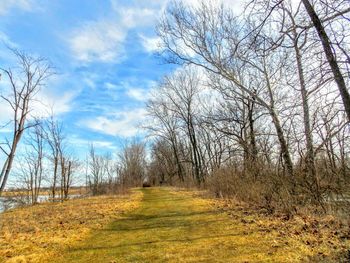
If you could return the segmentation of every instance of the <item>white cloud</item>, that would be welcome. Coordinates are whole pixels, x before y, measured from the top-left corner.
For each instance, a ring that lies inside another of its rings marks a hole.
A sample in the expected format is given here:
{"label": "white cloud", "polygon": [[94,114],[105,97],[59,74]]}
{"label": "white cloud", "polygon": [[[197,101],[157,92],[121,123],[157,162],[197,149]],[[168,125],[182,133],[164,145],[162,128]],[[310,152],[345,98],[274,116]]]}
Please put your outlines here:
{"label": "white cloud", "polygon": [[77,92],[71,91],[62,92],[56,95],[53,91],[43,90],[36,96],[36,100],[32,102],[32,107],[33,111],[31,112],[31,116],[36,117],[48,117],[51,113],[52,110],[55,115],[59,115],[71,111],[72,101],[77,96]]}
{"label": "white cloud", "polygon": [[75,58],[80,61],[88,63],[93,61],[108,62],[119,62],[125,58],[126,54],[124,45],[129,30],[134,28],[154,26],[155,25],[160,14],[159,3],[155,5],[151,5],[151,8],[147,7],[143,7],[138,4],[134,6],[121,6],[119,2],[111,0],[112,14],[107,18],[102,18],[95,21],[86,22],[79,28],[77,28],[70,34],[68,42]]}
{"label": "white cloud", "polygon": [[88,78],[84,78],[83,81],[86,85],[92,89],[95,89],[96,88],[96,84],[95,83],[92,79]]}
{"label": "white cloud", "polygon": [[[218,6],[222,4],[226,7],[229,8],[231,8],[234,13],[238,14],[242,12],[243,10],[244,1],[242,0],[207,0],[203,2],[205,3],[207,2]],[[182,0],[182,2],[186,5],[187,5],[195,7],[199,7],[203,1],[204,0]]]}
{"label": "white cloud", "polygon": [[93,146],[100,149],[105,149],[116,150],[117,148],[114,144],[114,143],[110,141],[100,140],[94,140],[92,141],[80,138],[81,137],[75,136],[73,135],[68,138],[70,144],[81,147],[88,148],[91,144],[95,145]]}
{"label": "white cloud", "polygon": [[[61,89],[68,84],[65,81],[66,79],[72,77],[68,74],[61,75],[53,75],[47,80],[46,85],[41,87],[31,100],[29,105],[30,109],[29,119],[36,117],[43,118],[48,117],[52,113],[59,115],[71,111],[73,101],[76,97],[81,91],[82,87],[71,89]],[[0,112],[0,126],[7,122],[13,118],[13,111],[9,105],[5,100],[0,98],[1,111]],[[0,82],[0,95],[2,95],[6,98],[12,98],[13,93],[9,79],[5,76],[3,76]],[[19,81],[21,75],[14,75],[17,76],[16,81]],[[20,81],[16,85],[20,87]],[[79,83],[74,85],[79,85]]]}
{"label": "white cloud", "polygon": [[20,9],[24,11],[31,11],[34,9],[34,5],[32,2],[32,0],[1,0],[0,15],[0,16],[3,15],[7,14],[11,9],[16,8]]}
{"label": "white cloud", "polygon": [[80,28],[74,31],[70,40],[69,41],[71,49],[75,57],[79,60],[85,62],[100,61],[105,62],[120,61],[125,55],[123,43],[126,37],[126,30],[113,21],[102,20],[100,21],[90,22],[85,24]]}
{"label": "white cloud", "polygon": [[108,82],[103,85],[107,88],[105,89],[112,91],[117,90],[120,88],[118,86],[112,83]]}
{"label": "white cloud", "polygon": [[141,108],[130,111],[126,111],[118,112],[114,114],[110,114],[109,116],[99,116],[95,118],[86,120],[81,122],[82,125],[87,127],[93,130],[106,134],[115,136],[128,137],[133,137],[139,133],[138,127],[142,121],[146,118],[146,109]]}
{"label": "white cloud", "polygon": [[[88,63],[96,61],[105,62],[119,62],[126,58],[125,41],[129,30],[135,28],[139,30],[143,27],[154,27],[170,1],[152,0],[146,1],[136,0],[132,1],[128,6],[123,5],[117,0],[111,0],[111,14],[106,19],[106,17],[93,21],[87,22],[80,27],[75,29],[68,37],[68,42],[75,58],[79,61]],[[159,46],[160,42],[159,38],[155,37],[146,37],[140,33],[141,43],[146,51],[150,53],[156,51]],[[239,14],[242,10],[242,0],[223,0],[212,2],[216,4],[223,3]],[[197,7],[203,1],[199,0],[184,0],[185,4]],[[185,47],[181,47],[191,55],[194,52]],[[30,0],[22,0],[21,1],[27,2]]]}
{"label": "white cloud", "polygon": [[[8,103],[1,99],[0,101],[1,105],[0,118],[0,127],[1,127],[7,123],[12,119],[13,115],[13,111]],[[4,128],[1,128],[1,130],[2,132]]]}
{"label": "white cloud", "polygon": [[[55,95],[44,92],[40,92],[35,99],[31,101],[30,108],[32,109],[28,118],[29,121],[35,117],[44,118],[48,117],[53,111],[56,116],[62,114],[71,110],[71,102],[75,96],[75,93],[71,92],[66,92],[60,95]],[[0,100],[1,105],[0,118],[0,133],[5,133],[12,132],[12,121],[14,113],[10,106],[4,100]],[[5,126],[5,124],[9,124]]]}
{"label": "white cloud", "polygon": [[133,28],[147,26],[152,26],[155,24],[157,17],[156,12],[159,10],[147,8],[131,7],[119,6],[116,2],[112,1],[112,13],[109,17],[105,17],[95,21],[87,22],[80,27],[75,29],[70,35],[68,42],[75,58],[80,61],[89,63],[94,61],[109,62],[121,62],[126,56],[126,51],[124,45],[129,30]]}
{"label": "white cloud", "polygon": [[[1,42],[8,46],[12,48],[18,48],[18,45],[10,40],[10,38],[4,33],[0,31],[0,42]],[[7,52],[8,54],[8,49]]]}
{"label": "white cloud", "polygon": [[160,50],[161,48],[161,43],[162,43],[160,38],[158,37],[147,37],[141,34],[139,35],[142,41],[142,44],[145,50],[150,53],[153,53]]}
{"label": "white cloud", "polygon": [[157,16],[157,10],[148,8],[130,7],[122,7],[124,8],[119,8],[117,11],[119,14],[121,18],[121,24],[128,28],[132,28],[140,26],[151,26],[156,22]]}
{"label": "white cloud", "polygon": [[131,88],[129,89],[128,89],[126,94],[131,98],[140,101],[145,101],[147,100],[149,96],[149,92],[144,89],[138,88]]}
{"label": "white cloud", "polygon": [[[8,47],[15,49],[19,49],[19,45],[11,40],[5,33],[0,31],[0,59],[2,62],[3,64],[6,60],[7,64],[12,64],[17,62],[15,57],[11,51],[9,51]],[[0,86],[3,81],[4,81],[4,78],[1,78],[0,81]]]}

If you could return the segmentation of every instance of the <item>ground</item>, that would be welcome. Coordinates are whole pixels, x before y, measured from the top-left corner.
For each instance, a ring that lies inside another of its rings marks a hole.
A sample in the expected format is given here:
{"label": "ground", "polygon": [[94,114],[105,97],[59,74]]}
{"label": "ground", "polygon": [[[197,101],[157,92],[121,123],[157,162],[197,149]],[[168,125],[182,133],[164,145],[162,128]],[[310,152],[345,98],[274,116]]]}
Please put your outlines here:
{"label": "ground", "polygon": [[123,214],[136,209],[139,204],[142,197],[142,192],[135,191],[125,195],[115,196],[102,196],[69,200],[62,203],[44,203],[33,206],[18,208],[0,214],[0,262],[50,262],[52,258],[56,258],[62,251],[88,237],[94,229],[98,229],[121,217]]}
{"label": "ground", "polygon": [[[109,217],[109,222],[99,227],[94,226],[78,240],[69,244],[59,253],[51,253],[50,262],[143,262],[333,262],[339,262],[339,254],[346,252],[349,247],[348,237],[340,236],[340,231],[334,232],[334,225],[330,225],[330,220],[322,222],[312,219],[298,218],[288,221],[281,218],[266,216],[238,205],[228,205],[227,202],[201,197],[198,192],[177,190],[172,188],[147,188],[135,190],[133,197],[125,198],[129,205],[124,210],[115,205],[116,211],[125,211],[116,217]],[[36,260],[24,258],[22,262],[30,262]],[[39,262],[48,262],[41,258]],[[107,198],[104,202],[111,202]]]}

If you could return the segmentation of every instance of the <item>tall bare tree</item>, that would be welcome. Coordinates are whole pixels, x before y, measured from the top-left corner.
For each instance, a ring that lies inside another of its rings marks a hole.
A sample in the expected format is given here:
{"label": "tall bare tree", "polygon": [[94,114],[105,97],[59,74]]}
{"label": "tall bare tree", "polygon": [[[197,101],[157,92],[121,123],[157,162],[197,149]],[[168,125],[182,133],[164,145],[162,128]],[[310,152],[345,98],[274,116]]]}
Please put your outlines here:
{"label": "tall bare tree", "polygon": [[12,133],[12,139],[6,139],[6,142],[0,145],[1,150],[6,156],[5,162],[2,165],[0,176],[0,196],[4,190],[13,165],[14,160],[18,145],[24,132],[29,128],[37,125],[35,122],[29,121],[29,116],[32,109],[31,106],[35,96],[39,92],[40,88],[44,86],[47,79],[52,73],[49,64],[45,59],[33,57],[23,52],[12,50],[17,59],[17,68],[0,68],[0,70],[4,73],[4,77],[8,79],[10,85],[9,89],[11,90],[8,95],[1,94],[1,99],[5,101],[9,105],[12,110],[13,116],[9,116],[13,120],[8,124],[13,126]]}
{"label": "tall bare tree", "polygon": [[146,176],[146,157],[145,146],[142,142],[133,141],[131,142],[127,142],[122,151],[119,155],[119,163],[121,167],[119,172],[123,185],[130,187],[131,186],[142,186],[143,182],[147,179]]}
{"label": "tall bare tree", "polygon": [[[286,172],[292,181],[294,173],[291,155],[288,148],[288,144],[277,109],[276,93],[281,91],[279,84],[276,80],[281,77],[286,59],[282,53],[271,51],[263,37],[258,38],[249,32],[256,31],[253,22],[248,21],[242,26],[230,10],[225,10],[223,6],[219,7],[204,3],[198,8],[190,8],[181,3],[174,3],[168,10],[168,16],[163,19],[158,28],[159,35],[162,40],[163,53],[166,60],[171,63],[186,64],[191,64],[199,66],[231,82],[231,90],[238,95],[242,94],[254,98],[255,102],[266,109],[272,119],[280,145],[281,152]],[[248,71],[257,76],[255,88],[245,83],[241,77]]]}
{"label": "tall bare tree", "polygon": [[[348,90],[346,84],[344,77],[340,69],[339,64],[334,53],[332,49],[332,44],[319,16],[316,12],[314,7],[309,0],[301,0],[314,26],[321,41],[323,48],[325,54],[328,62],[331,69],[340,94],[342,99],[346,114],[349,122],[350,120],[350,95]],[[343,10],[339,10],[339,13],[343,14],[350,11],[349,4],[348,2],[347,9]]]}

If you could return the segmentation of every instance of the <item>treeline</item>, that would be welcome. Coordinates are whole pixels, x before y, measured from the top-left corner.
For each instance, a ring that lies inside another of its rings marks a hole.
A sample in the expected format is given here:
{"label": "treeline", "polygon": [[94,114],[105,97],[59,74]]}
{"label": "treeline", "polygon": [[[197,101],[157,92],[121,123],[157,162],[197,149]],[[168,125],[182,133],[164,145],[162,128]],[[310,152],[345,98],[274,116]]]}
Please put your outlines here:
{"label": "treeline", "polygon": [[[6,123],[1,126],[4,131],[0,144],[2,166],[0,176],[0,195],[4,192],[10,176],[12,176],[12,183],[15,183],[15,187],[24,190],[19,194],[27,198],[26,202],[34,204],[38,202],[39,197],[42,193],[42,188],[50,188],[50,197],[54,200],[58,198],[62,200],[68,198],[69,191],[72,184],[72,179],[79,167],[79,162],[70,152],[67,141],[63,132],[62,125],[53,116],[46,118],[39,118],[35,112],[38,102],[37,94],[46,85],[48,80],[54,73],[53,69],[50,64],[46,59],[30,55],[24,52],[13,49],[9,49],[9,53],[12,53],[16,59],[16,64],[8,68],[0,68],[2,75],[2,87],[0,96],[3,104],[2,108],[8,114]],[[21,150],[17,150],[20,146]]]}
{"label": "treeline", "polygon": [[97,154],[94,146],[92,143],[86,162],[86,184],[93,195],[104,194],[112,194],[121,193],[132,187],[141,187],[147,179],[147,173],[146,150],[145,144],[136,140],[126,141],[123,147],[117,155],[113,157],[111,153],[101,154]]}
{"label": "treeline", "polygon": [[[8,106],[6,112],[8,121],[0,126],[3,131],[0,141],[0,170],[0,196],[4,193],[10,177],[11,179],[12,187],[26,203],[34,204],[40,201],[40,195],[46,194],[48,189],[50,200],[57,201],[69,198],[72,186],[86,186],[86,194],[96,195],[101,194],[114,194],[135,186],[142,186],[146,176],[147,167],[146,162],[146,152],[144,143],[136,141],[126,142],[123,148],[117,155],[112,157],[112,153],[99,154],[92,142],[89,150],[86,154],[86,160],[79,159],[73,149],[70,136],[65,133],[64,124],[57,119],[53,113],[48,114],[36,111],[39,103],[37,95],[47,84],[50,77],[55,73],[49,62],[43,58],[33,56],[21,51],[9,49],[16,59],[16,64],[8,68],[0,68],[3,85],[1,90],[0,97],[3,104]],[[47,117],[39,117],[43,114]]]}
{"label": "treeline", "polygon": [[148,127],[154,139],[150,168],[150,174],[154,183],[164,184],[199,185],[210,189],[218,196],[232,196],[264,207],[271,212],[281,208],[288,213],[294,213],[299,207],[310,205],[324,209],[336,204],[345,207],[349,185],[349,109],[348,93],[350,70],[350,52],[349,2],[340,0],[308,2],[255,0],[249,1],[241,15],[235,15],[230,7],[206,1],[197,6],[190,6],[180,2],[172,2],[157,27],[160,43],[159,48],[161,57],[167,62],[181,65],[175,72],[165,77],[154,91],[148,103],[148,112],[154,122]]}
{"label": "treeline", "polygon": [[[20,195],[27,198],[26,203],[34,204],[40,201],[38,197],[48,192],[51,201],[64,201],[72,196],[87,195],[116,194],[124,193],[128,189],[132,187],[140,187],[146,179],[147,170],[145,144],[135,140],[133,141],[125,142],[124,146],[120,152],[115,156],[110,152],[99,153],[96,149],[93,142],[91,143],[85,160],[79,159],[70,144],[69,137],[64,133],[63,124],[51,117],[39,120],[35,120],[35,125],[25,134],[22,147],[25,148],[24,153],[20,153],[16,160],[20,167],[14,167],[13,175],[14,175],[17,188],[21,190]],[[79,193],[72,191],[74,185],[80,187]]]}

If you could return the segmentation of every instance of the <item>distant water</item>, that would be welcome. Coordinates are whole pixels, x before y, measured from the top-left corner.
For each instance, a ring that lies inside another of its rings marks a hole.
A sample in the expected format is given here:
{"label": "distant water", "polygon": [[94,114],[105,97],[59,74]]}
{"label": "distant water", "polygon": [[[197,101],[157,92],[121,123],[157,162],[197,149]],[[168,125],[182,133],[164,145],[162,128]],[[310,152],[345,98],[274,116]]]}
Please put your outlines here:
{"label": "distant water", "polygon": [[[28,198],[22,197],[0,197],[0,213],[12,208],[15,208],[20,206],[27,205],[29,204],[29,200],[26,199]],[[39,195],[38,197],[38,201],[39,203],[48,201],[50,197],[51,196],[45,195]],[[74,194],[73,194],[68,196],[70,199],[79,197],[82,195]]]}

